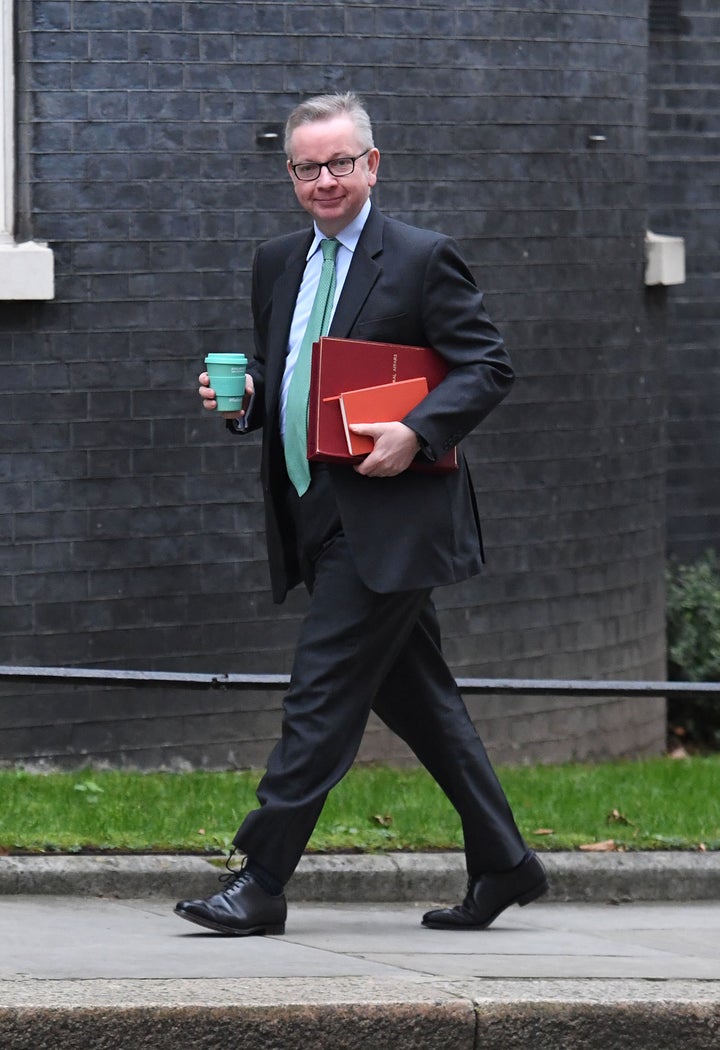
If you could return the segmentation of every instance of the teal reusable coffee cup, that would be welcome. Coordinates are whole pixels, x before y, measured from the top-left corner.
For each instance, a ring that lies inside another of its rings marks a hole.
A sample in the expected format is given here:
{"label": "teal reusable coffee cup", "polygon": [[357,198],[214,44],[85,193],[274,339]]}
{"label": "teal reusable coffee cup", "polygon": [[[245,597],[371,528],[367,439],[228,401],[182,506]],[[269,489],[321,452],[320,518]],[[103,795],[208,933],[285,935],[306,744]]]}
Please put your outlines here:
{"label": "teal reusable coffee cup", "polygon": [[209,375],[211,388],[215,391],[217,403],[217,410],[221,412],[238,412],[242,409],[242,405],[245,392],[245,381],[247,365],[247,358],[243,353],[209,353],[204,360]]}

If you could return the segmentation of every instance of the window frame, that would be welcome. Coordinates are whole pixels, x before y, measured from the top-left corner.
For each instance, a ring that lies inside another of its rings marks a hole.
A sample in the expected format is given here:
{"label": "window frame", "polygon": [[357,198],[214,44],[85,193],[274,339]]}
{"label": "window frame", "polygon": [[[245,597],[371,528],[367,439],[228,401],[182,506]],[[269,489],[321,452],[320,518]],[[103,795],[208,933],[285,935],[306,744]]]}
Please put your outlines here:
{"label": "window frame", "polygon": [[15,7],[14,0],[0,0],[0,300],[48,300],[54,298],[54,254],[46,242],[28,241],[19,244],[15,239],[15,181],[16,175],[15,152],[15,78],[14,27]]}

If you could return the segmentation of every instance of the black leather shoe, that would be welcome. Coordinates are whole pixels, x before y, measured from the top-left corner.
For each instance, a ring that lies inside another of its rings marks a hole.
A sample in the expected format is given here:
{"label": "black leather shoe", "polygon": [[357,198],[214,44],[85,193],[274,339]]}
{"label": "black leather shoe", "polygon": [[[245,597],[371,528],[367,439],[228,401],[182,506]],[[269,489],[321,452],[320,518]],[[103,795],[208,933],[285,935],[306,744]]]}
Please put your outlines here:
{"label": "black leather shoe", "polygon": [[528,904],[547,892],[548,885],[545,869],[533,851],[529,851],[519,865],[509,871],[471,876],[468,881],[467,895],[462,903],[451,908],[434,909],[424,915],[422,921],[423,926],[435,929],[485,929],[508,907],[514,904],[522,906]]}
{"label": "black leather shoe", "polygon": [[226,935],[241,936],[284,933],[287,910],[286,898],[283,893],[275,895],[268,893],[245,869],[223,877],[227,879],[227,885],[224,890],[207,899],[185,900],[178,902],[174,910],[177,915],[200,926]]}

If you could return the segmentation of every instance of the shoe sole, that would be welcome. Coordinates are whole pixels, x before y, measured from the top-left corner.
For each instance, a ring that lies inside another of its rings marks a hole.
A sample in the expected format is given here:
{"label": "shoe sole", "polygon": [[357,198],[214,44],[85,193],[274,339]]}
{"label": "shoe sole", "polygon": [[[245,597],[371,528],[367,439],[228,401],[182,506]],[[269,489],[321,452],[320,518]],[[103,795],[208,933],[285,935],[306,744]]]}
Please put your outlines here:
{"label": "shoe sole", "polygon": [[547,880],[511,900],[500,908],[490,917],[481,923],[474,924],[443,922],[427,922],[423,920],[421,925],[430,929],[463,930],[482,930],[488,928],[498,917],[506,909],[516,904],[521,907],[531,903],[546,893],[550,887]]}
{"label": "shoe sole", "polygon": [[285,924],[264,924],[242,929],[226,926],[175,908],[174,913],[185,920],[202,927],[227,936],[234,936],[238,937],[247,936],[280,935],[285,933]]}

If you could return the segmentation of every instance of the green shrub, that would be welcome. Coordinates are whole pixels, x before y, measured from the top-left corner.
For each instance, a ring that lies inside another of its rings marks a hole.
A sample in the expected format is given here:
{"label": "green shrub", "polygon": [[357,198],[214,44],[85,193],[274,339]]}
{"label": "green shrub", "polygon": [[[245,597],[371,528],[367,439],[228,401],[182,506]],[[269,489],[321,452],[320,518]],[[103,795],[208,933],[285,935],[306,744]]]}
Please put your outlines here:
{"label": "green shrub", "polygon": [[[674,560],[670,561],[667,572],[667,619],[668,673],[669,679],[695,682],[720,681],[720,560],[714,551],[709,550],[693,564],[681,564]],[[692,699],[670,699],[668,706],[670,724],[682,726],[693,741],[702,745],[720,746],[720,700],[712,696]]]}

